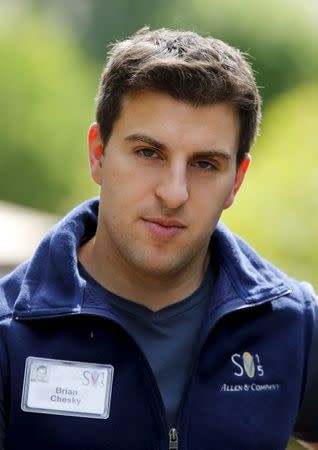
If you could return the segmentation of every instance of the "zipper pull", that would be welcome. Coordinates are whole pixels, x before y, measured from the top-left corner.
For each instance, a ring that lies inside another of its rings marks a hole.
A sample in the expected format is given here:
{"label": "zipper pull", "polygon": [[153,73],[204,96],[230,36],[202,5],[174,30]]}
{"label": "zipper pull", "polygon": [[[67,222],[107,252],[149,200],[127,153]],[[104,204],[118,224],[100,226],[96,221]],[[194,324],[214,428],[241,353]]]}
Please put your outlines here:
{"label": "zipper pull", "polygon": [[169,450],[178,450],[179,446],[178,445],[178,433],[176,429],[174,428],[173,428],[169,430]]}

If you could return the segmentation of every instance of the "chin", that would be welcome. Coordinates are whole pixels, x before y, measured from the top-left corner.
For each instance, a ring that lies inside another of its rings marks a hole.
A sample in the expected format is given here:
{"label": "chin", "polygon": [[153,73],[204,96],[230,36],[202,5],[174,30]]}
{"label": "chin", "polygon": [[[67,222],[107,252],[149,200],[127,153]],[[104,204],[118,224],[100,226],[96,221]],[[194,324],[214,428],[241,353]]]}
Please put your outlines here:
{"label": "chin", "polygon": [[173,254],[172,257],[168,259],[166,257],[165,259],[153,257],[145,260],[136,262],[135,266],[137,270],[154,278],[159,277],[161,278],[166,277],[172,277],[177,275],[181,273],[188,265],[188,261],[181,260],[177,260]]}

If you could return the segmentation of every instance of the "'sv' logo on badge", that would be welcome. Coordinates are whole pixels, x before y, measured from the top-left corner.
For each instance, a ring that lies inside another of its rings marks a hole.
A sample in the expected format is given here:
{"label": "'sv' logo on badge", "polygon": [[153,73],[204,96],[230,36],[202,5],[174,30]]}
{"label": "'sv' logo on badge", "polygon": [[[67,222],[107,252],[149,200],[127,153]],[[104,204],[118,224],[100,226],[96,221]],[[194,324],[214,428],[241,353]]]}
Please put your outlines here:
{"label": "'sv' logo on badge", "polygon": [[97,383],[99,378],[100,373],[96,371],[92,371],[91,374],[92,385],[95,386],[96,386]]}

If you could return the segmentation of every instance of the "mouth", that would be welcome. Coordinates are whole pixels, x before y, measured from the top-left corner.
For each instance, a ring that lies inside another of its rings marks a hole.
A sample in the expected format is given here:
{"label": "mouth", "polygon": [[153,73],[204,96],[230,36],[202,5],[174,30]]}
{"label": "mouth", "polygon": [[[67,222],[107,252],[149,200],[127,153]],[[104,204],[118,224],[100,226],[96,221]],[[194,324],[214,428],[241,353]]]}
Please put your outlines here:
{"label": "mouth", "polygon": [[173,219],[163,218],[159,218],[153,217],[155,218],[143,218],[142,220],[144,224],[147,228],[153,237],[157,239],[164,240],[168,240],[181,234],[185,230],[186,226],[181,222]]}

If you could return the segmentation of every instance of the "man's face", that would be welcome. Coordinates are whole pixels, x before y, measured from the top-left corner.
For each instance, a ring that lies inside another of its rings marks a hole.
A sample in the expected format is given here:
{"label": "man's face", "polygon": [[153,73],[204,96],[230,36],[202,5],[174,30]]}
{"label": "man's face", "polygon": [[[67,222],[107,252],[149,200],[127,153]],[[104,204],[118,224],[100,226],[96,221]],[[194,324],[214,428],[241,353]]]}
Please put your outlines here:
{"label": "man's face", "polygon": [[239,135],[239,118],[233,106],[227,103],[196,107],[176,100],[164,93],[145,91],[125,97],[120,116],[114,124],[112,133],[102,156],[97,125],[93,125],[90,130],[90,160],[92,176],[101,187],[98,232],[102,238],[106,252],[131,270],[154,276],[167,276],[180,273],[187,267],[203,260],[207,253],[210,238],[224,208],[230,206],[244,177],[244,170],[235,166]]}
{"label": "man's face", "polygon": [[41,366],[42,367],[38,367],[37,372],[37,378],[39,381],[43,381],[45,378],[47,373],[47,369],[46,368]]}

